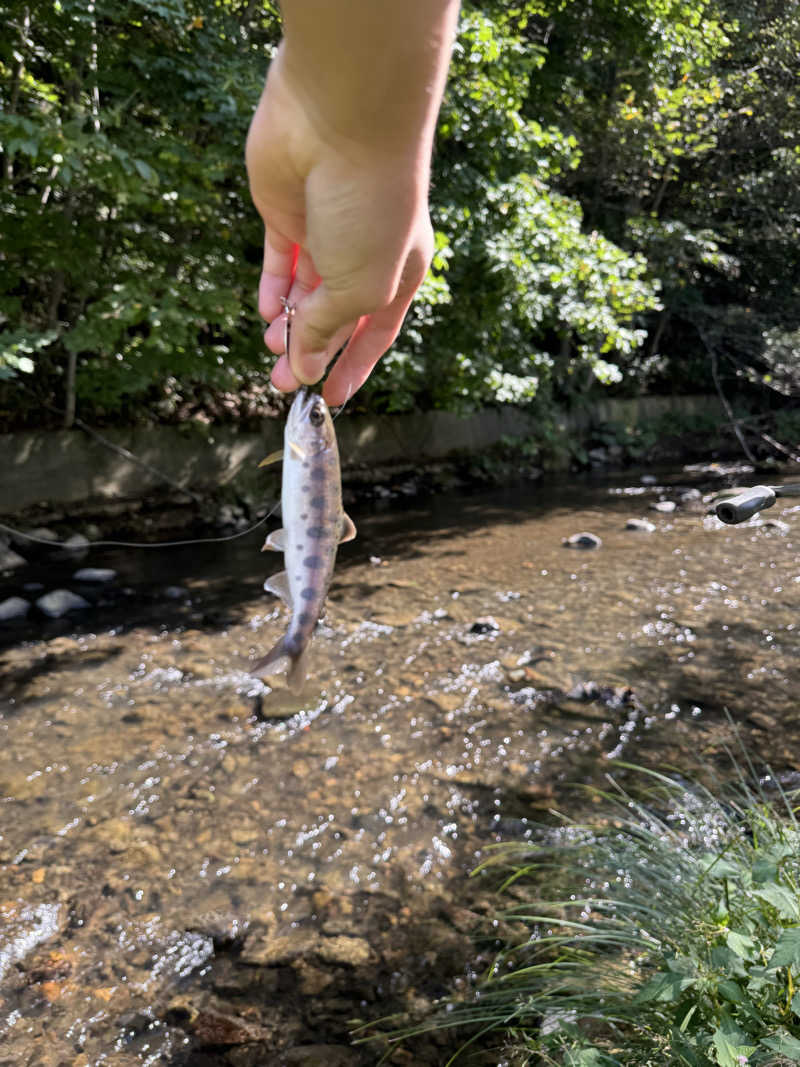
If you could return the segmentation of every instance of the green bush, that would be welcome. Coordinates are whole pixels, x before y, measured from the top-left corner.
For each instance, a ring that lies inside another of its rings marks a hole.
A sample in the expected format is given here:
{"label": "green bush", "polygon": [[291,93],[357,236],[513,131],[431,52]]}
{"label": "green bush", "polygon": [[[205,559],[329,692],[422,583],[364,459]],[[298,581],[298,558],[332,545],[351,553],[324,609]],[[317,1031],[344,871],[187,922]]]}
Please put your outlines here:
{"label": "green bush", "polygon": [[[470,1026],[500,1032],[506,1043],[506,1063],[654,1067],[666,1064],[711,1067],[797,1063],[800,1059],[800,833],[791,802],[770,775],[762,786],[741,776],[736,788],[715,796],[704,787],[638,768],[636,796],[613,781],[609,790],[600,794],[603,812],[589,823],[564,822],[559,828],[539,828],[530,844],[500,847],[480,872],[509,868],[501,892],[517,901],[496,916],[503,930],[523,924],[528,936],[507,943],[470,999],[449,1004],[446,1011],[393,1037],[444,1026]],[[542,886],[556,887],[557,897],[541,898]]]}

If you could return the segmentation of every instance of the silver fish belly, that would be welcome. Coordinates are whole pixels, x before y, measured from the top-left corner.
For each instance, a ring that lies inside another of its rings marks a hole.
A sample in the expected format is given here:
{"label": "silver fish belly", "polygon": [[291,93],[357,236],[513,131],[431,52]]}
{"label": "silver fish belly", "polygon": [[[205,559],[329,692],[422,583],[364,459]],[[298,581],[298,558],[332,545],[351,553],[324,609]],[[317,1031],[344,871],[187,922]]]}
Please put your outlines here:
{"label": "silver fish belly", "polygon": [[356,532],[352,520],[343,512],[338,447],[330,413],[322,397],[302,387],[298,392],[289,413],[284,438],[282,492],[281,496],[283,527],[269,534],[263,548],[284,551],[285,570],[268,578],[263,587],[282,598],[290,608],[291,617],[287,632],[251,670],[254,675],[272,674],[281,660],[288,660],[287,684],[294,693],[302,689],[307,673],[309,644],[323,608],[332,576],[339,542],[354,539]]}

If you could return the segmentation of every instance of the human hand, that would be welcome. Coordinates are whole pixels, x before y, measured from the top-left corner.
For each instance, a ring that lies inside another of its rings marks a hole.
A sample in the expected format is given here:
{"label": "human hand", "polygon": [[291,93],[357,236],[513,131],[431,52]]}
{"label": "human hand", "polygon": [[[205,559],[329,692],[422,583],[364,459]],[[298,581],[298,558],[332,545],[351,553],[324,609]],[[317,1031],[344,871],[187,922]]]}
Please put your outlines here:
{"label": "human hand", "polygon": [[[431,149],[458,13],[458,0],[282,0],[285,37],[274,58],[249,132],[246,156],[252,199],[265,224],[265,248],[258,310],[269,323],[265,344],[280,357],[271,373],[274,385],[285,392],[319,380],[341,346],[346,345],[323,386],[325,398],[331,404],[343,403],[363,382],[397,335],[409,305],[430,264],[434,243],[427,205]],[[289,354],[285,352],[284,302],[294,306]]]}
{"label": "human hand", "polygon": [[[273,385],[285,392],[318,381],[342,344],[347,344],[324,385],[324,395],[329,404],[342,404],[364,381],[398,334],[409,305],[430,264],[434,241],[427,206],[428,165],[413,143],[406,146],[338,136],[333,128],[318,129],[298,90],[293,85],[280,54],[274,60],[247,139],[247,162],[252,198],[265,224],[264,260],[259,289],[259,312],[270,323],[264,339],[271,351],[281,355],[272,372]],[[281,314],[283,297],[295,306],[289,354],[284,352],[286,332]]]}

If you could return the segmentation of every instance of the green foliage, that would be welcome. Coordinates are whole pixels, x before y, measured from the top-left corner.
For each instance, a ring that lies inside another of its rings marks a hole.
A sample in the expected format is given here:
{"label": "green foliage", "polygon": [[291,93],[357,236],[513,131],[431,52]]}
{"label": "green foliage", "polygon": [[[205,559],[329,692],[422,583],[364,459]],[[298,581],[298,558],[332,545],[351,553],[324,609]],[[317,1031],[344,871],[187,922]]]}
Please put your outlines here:
{"label": "green foliage", "polygon": [[[734,0],[520,0],[465,3],[437,137],[431,197],[437,256],[400,337],[360,396],[374,410],[467,409],[489,402],[535,403],[544,414],[555,399],[573,401],[602,386],[621,391],[706,387],[712,359],[726,389],[767,389],[781,404],[796,394],[800,293],[800,110],[796,91],[800,35],[798,5]],[[235,0],[59,0],[50,6],[10,0],[0,47],[0,374],[5,402],[15,374],[42,399],[63,405],[71,364],[77,363],[76,393],[83,415],[156,413],[166,379],[187,395],[195,388],[246,393],[268,369],[255,302],[262,233],[247,193],[242,154],[246,130],[279,29],[278,6]]]}
{"label": "green foliage", "polygon": [[[540,829],[537,844],[502,847],[484,867],[507,870],[503,889],[519,903],[497,916],[507,930],[522,922],[530,934],[506,945],[471,1001],[451,1003],[446,1016],[437,1016],[418,1029],[474,1023],[513,1032],[524,1062],[560,1064],[590,1063],[637,1065],[682,1064],[694,1067],[735,1067],[797,1062],[800,1043],[800,833],[791,804],[768,776],[770,791],[741,777],[738,788],[717,797],[699,785],[641,769],[636,795],[615,784],[611,792],[598,794],[604,808],[593,823]],[[540,898],[543,885],[561,896]]]}
{"label": "green foliage", "polygon": [[550,397],[554,377],[566,391],[586,389],[594,379],[606,383],[620,379],[615,357],[635,351],[644,339],[644,314],[659,305],[644,257],[624,251],[598,231],[585,229],[581,205],[553,187],[559,176],[580,166],[576,139],[522,114],[525,101],[545,51],[531,46],[524,37],[527,9],[510,9],[498,4],[465,9],[454,57],[449,88],[440,118],[432,193],[432,211],[443,262],[434,263],[434,273],[447,297],[434,306],[423,298],[413,308],[396,353],[385,360],[367,387],[373,403],[391,410],[409,410],[413,405],[465,409],[491,401],[524,403],[536,396]]}
{"label": "green foliage", "polygon": [[254,306],[260,233],[256,214],[248,205],[242,155],[245,132],[277,32],[276,13],[231,1],[186,5],[180,0],[100,1],[90,8],[76,0],[61,0],[51,7],[15,3],[0,56],[3,90],[0,120],[4,191],[0,221],[0,340],[4,370],[29,370],[13,363],[11,348],[24,342],[28,356],[35,357],[37,383],[44,392],[55,386],[70,353],[78,357],[77,395],[89,409],[112,411],[157,391],[167,376],[231,385],[264,362]]}

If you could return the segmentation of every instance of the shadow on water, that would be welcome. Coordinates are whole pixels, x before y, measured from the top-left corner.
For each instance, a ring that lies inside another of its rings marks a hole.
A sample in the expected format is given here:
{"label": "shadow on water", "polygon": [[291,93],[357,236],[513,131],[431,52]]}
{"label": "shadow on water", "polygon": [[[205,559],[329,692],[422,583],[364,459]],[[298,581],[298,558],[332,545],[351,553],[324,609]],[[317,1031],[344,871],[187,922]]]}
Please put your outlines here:
{"label": "shadow on water", "polygon": [[[301,697],[287,693],[282,679],[254,680],[247,668],[286,626],[282,609],[260,591],[264,575],[278,560],[258,554],[262,532],[235,542],[153,554],[107,549],[90,563],[119,571],[114,587],[97,590],[87,617],[7,632],[0,684],[0,1034],[8,1064],[120,1065],[374,1064],[377,1055],[349,1047],[350,1020],[419,1010],[444,991],[468,985],[477,966],[471,933],[489,926],[491,902],[480,881],[465,879],[490,843],[524,835],[554,807],[578,805],[569,783],[601,780],[619,758],[691,771],[722,756],[733,737],[724,709],[737,721],[754,760],[800,771],[800,736],[792,681],[798,654],[796,514],[783,508],[788,533],[764,527],[723,528],[694,501],[666,514],[647,511],[660,489],[611,482],[439,497],[386,510],[355,511],[360,540],[343,546],[326,617],[315,636],[312,678]],[[29,580],[68,586],[77,563],[13,578],[13,593]],[[430,1039],[396,1062],[441,1065],[444,1047]],[[596,551],[569,551],[561,540],[585,529],[603,539]],[[624,530],[626,518],[651,516],[653,533]],[[662,480],[667,494],[685,475]]]}

